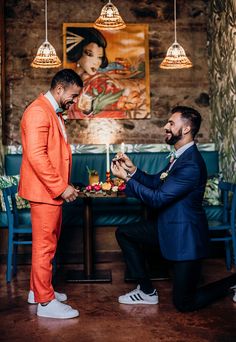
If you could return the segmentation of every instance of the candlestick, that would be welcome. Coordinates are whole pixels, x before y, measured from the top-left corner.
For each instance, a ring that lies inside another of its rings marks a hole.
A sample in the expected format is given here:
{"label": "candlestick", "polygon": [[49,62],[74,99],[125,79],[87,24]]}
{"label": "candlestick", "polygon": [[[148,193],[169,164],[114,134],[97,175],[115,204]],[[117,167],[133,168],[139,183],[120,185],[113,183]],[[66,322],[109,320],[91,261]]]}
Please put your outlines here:
{"label": "candlestick", "polygon": [[110,175],[111,177],[110,172],[106,172],[106,183],[110,183],[111,181]]}
{"label": "candlestick", "polygon": [[125,145],[123,141],[121,144],[121,147],[120,148],[122,153],[126,152],[125,151]]}
{"label": "candlestick", "polygon": [[110,148],[108,142],[106,145],[106,172],[110,172],[110,159],[109,150]]}

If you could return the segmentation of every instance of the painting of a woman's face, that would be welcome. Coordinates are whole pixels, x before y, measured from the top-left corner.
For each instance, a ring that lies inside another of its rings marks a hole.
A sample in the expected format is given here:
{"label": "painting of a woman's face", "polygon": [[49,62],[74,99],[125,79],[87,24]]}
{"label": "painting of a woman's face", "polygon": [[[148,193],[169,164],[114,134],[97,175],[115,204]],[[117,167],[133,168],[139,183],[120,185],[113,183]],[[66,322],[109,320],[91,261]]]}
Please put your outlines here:
{"label": "painting of a woman's face", "polygon": [[84,85],[76,103],[68,111],[68,119],[102,118],[117,119],[145,119],[150,117],[150,84],[149,69],[148,28],[148,24],[127,24],[126,28],[122,30],[99,30],[95,28],[93,23],[63,23],[63,64],[64,68],[72,68],[81,78]]}
{"label": "painting of a woman's face", "polygon": [[79,65],[87,74],[91,76],[95,75],[102,63],[103,53],[103,48],[98,46],[96,43],[91,42],[83,48],[83,52],[81,57],[78,61]]}

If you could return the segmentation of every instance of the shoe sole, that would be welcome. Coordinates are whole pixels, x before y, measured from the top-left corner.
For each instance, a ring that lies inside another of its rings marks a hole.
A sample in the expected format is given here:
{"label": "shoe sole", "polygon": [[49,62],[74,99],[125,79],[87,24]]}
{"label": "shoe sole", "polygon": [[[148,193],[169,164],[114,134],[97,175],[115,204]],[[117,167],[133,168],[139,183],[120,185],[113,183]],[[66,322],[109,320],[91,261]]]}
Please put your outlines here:
{"label": "shoe sole", "polygon": [[57,319],[70,319],[74,318],[79,317],[79,312],[78,314],[70,315],[72,316],[68,317],[63,316],[65,317],[61,317],[57,316],[59,317],[54,316],[54,317],[48,315],[40,314],[37,313],[37,316],[40,317],[48,318]]}
{"label": "shoe sole", "polygon": [[118,301],[120,304],[133,305],[155,305],[159,303],[158,301],[154,302],[140,301],[141,302],[136,301],[138,302],[134,301],[136,302],[126,302],[118,299]]}
{"label": "shoe sole", "polygon": [[[40,303],[37,302],[34,302],[27,300],[27,303],[31,305],[35,305]],[[56,298],[59,302],[64,302],[68,299],[63,300],[59,300]]]}

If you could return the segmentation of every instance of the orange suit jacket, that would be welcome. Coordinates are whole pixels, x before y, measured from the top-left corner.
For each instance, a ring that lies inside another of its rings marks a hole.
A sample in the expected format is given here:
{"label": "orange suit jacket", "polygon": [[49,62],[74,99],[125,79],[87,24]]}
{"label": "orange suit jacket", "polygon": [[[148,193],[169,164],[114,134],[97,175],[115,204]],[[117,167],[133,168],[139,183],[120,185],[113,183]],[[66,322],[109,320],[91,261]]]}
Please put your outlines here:
{"label": "orange suit jacket", "polygon": [[61,127],[56,113],[53,107],[47,98],[42,94],[28,106],[23,115],[21,122],[21,131],[23,154],[20,174],[19,191],[20,196],[30,201],[58,205],[62,204],[63,200],[60,196],[68,186],[72,162],[71,150],[69,144],[65,141]]}

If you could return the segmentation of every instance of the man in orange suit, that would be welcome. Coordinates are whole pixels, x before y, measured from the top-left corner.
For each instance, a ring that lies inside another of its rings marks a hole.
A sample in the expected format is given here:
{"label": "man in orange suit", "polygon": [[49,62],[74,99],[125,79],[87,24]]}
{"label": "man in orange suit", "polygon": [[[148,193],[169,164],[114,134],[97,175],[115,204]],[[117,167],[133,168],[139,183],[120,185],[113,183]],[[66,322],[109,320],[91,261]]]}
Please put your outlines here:
{"label": "man in orange suit", "polygon": [[81,78],[72,69],[63,69],[52,78],[50,90],[46,94],[42,94],[30,104],[24,113],[21,122],[21,128],[23,155],[20,175],[19,192],[20,196],[30,201],[31,210],[32,230],[32,262],[30,286],[27,303],[34,304],[38,303],[37,316],[65,319],[72,318],[79,316],[79,312],[62,302],[68,299],[64,293],[55,292],[52,286],[52,263],[56,250],[61,228],[62,214],[62,204],[64,200],[68,202],[74,201],[78,196],[77,191],[69,182],[72,159],[70,145],[68,144],[64,122],[60,112],[67,110],[77,99],[83,85]]}

